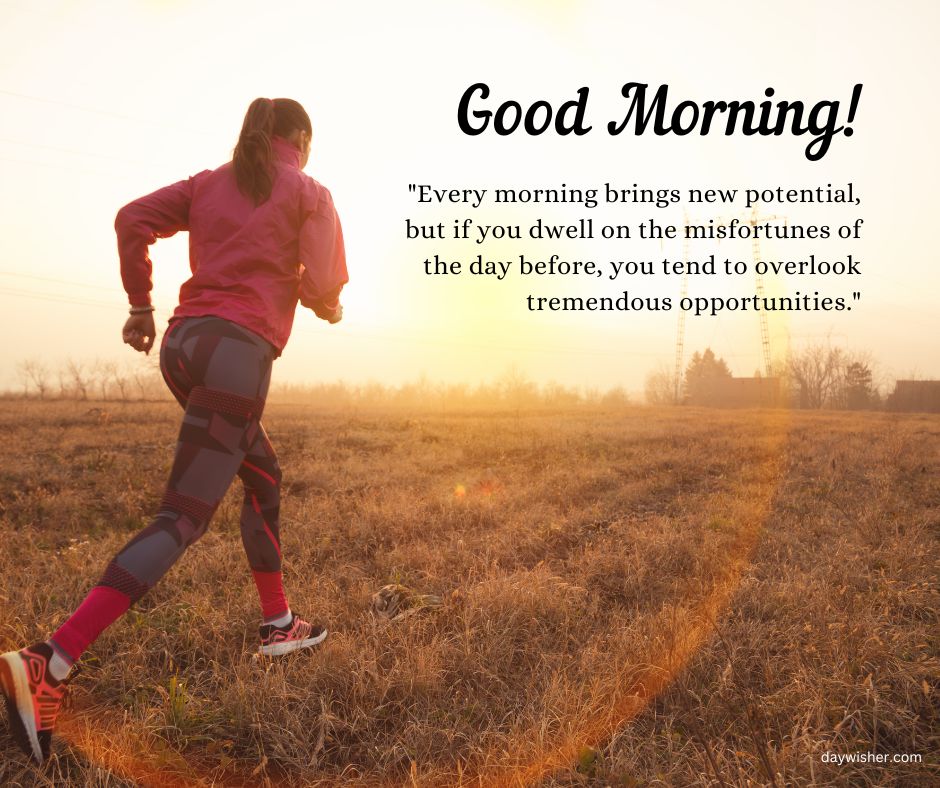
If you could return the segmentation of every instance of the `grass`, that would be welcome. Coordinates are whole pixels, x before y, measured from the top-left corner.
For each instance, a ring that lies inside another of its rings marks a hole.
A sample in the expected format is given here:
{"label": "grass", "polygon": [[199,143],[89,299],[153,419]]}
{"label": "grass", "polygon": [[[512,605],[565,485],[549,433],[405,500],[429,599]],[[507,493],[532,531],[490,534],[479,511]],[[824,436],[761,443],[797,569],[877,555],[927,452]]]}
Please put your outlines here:
{"label": "grass", "polygon": [[[281,529],[292,607],[329,625],[332,634],[318,651],[273,662],[254,661],[258,605],[238,536],[239,491],[233,487],[207,532],[162,582],[88,651],[51,762],[42,770],[29,765],[4,735],[0,740],[0,783],[18,785],[664,785],[931,785],[940,780],[940,647],[938,565],[940,554],[940,419],[935,416],[630,408],[439,414],[380,410],[334,411],[272,403],[264,416],[285,472]],[[13,649],[48,635],[83,597],[112,555],[149,519],[169,468],[181,411],[173,404],[38,402],[0,402],[0,421],[7,447],[0,462],[0,646]],[[389,624],[368,614],[370,593],[392,581],[444,597],[445,605]],[[867,751],[920,754],[921,763],[833,764],[822,756]]]}

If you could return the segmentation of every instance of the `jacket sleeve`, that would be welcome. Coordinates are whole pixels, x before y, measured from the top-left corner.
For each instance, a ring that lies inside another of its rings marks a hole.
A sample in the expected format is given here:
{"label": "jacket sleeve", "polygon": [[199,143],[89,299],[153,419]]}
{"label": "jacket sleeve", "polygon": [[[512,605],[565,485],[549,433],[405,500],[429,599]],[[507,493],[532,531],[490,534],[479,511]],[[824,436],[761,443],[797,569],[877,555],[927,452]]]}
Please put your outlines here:
{"label": "jacket sleeve", "polygon": [[322,319],[330,319],[338,307],[340,292],[348,280],[342,228],[330,192],[312,179],[302,198],[302,222],[299,241],[300,261],[302,267],[299,292],[300,304],[311,309]]}
{"label": "jacket sleeve", "polygon": [[189,178],[165,187],[129,203],[118,211],[115,221],[122,282],[131,305],[150,305],[152,285],[152,264],[149,254],[149,246],[159,238],[165,238],[189,229],[189,211],[192,198],[193,178]]}

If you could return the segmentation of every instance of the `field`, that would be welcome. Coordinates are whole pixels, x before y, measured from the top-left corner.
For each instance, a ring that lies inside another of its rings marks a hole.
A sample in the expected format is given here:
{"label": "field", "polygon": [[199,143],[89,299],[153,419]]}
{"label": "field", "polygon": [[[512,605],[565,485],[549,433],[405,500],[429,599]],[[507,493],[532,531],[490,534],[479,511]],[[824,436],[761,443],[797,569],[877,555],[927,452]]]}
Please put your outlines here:
{"label": "field", "polygon": [[[328,625],[332,633],[320,650],[274,662],[254,660],[258,606],[238,534],[239,489],[233,487],[206,534],[156,588],[96,643],[85,657],[51,762],[37,770],[0,734],[0,783],[7,785],[419,785],[424,786],[927,785],[940,783],[940,562],[940,417],[908,415],[630,408],[462,413],[319,409],[274,403],[264,416],[285,472],[281,529],[292,607]],[[0,467],[0,647],[19,647],[49,635],[98,578],[110,556],[147,522],[163,490],[181,413],[175,404],[5,401],[0,406],[5,446]],[[444,604],[389,623],[370,612],[371,593],[392,581],[443,598]],[[831,763],[829,756],[868,752],[920,757],[920,763]]]}

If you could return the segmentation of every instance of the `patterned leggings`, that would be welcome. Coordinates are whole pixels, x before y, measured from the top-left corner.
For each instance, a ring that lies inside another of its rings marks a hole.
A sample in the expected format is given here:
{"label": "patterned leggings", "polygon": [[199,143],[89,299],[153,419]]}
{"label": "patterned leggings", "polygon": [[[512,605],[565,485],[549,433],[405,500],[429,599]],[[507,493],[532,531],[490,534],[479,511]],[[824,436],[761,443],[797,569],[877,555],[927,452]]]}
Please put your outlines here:
{"label": "patterned leggings", "polygon": [[174,319],[162,338],[159,363],[165,381],[185,411],[167,487],[154,519],[118,552],[81,608],[52,637],[74,659],[107,625],[154,586],[189,547],[205,533],[208,523],[236,475],[243,481],[244,497],[241,515],[241,538],[257,584],[265,617],[282,614],[288,609],[281,584],[281,556],[278,527],[281,472],[276,455],[260,421],[270,381],[274,347],[259,336],[227,320],[211,317]]}

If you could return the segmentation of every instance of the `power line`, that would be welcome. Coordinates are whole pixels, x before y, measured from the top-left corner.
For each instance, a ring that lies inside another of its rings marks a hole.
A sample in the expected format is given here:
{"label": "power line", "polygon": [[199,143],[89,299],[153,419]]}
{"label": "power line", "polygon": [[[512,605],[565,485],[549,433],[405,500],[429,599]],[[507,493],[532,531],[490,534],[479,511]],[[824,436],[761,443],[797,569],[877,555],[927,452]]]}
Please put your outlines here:
{"label": "power line", "polygon": [[19,140],[15,140],[6,138],[0,138],[0,144],[6,144],[64,153],[72,155],[84,156],[108,160],[123,163],[141,164],[148,165],[153,163],[140,159],[130,159],[97,152],[81,150]]}
{"label": "power line", "polygon": [[120,120],[169,130],[183,134],[198,134],[204,136],[218,136],[202,130],[190,129],[161,123],[150,120],[85,105],[2,89],[0,89],[0,95],[54,106],[58,106]]}
{"label": "power line", "polygon": [[[68,297],[59,295],[4,287],[0,287],[0,295],[14,296],[18,298],[27,298],[72,306],[103,307],[118,310],[126,308],[126,303],[100,301],[83,298]],[[157,309],[155,314],[162,318],[170,315],[169,310]]]}
{"label": "power line", "polygon": [[47,282],[94,289],[111,292],[125,292],[121,288],[95,284],[91,284],[41,276],[16,272],[0,270],[0,276],[11,276]]}
{"label": "power line", "polygon": [[[70,305],[116,308],[124,308],[127,304],[117,301],[106,301],[96,300],[80,297],[76,297],[5,287],[0,287],[0,295],[8,295],[29,298]],[[156,310],[162,313],[163,310]]]}
{"label": "power line", "polygon": [[75,298],[57,294],[47,293],[8,287],[0,287],[0,293],[9,295],[13,295],[34,298],[61,303],[77,304],[93,306],[113,306],[113,302],[98,301],[85,298]]}
{"label": "power line", "polygon": [[3,161],[30,166],[35,166],[60,170],[64,170],[98,176],[106,176],[126,179],[136,177],[128,171],[118,172],[98,169],[98,170],[64,164],[34,161],[5,156],[0,156],[0,161]]}

